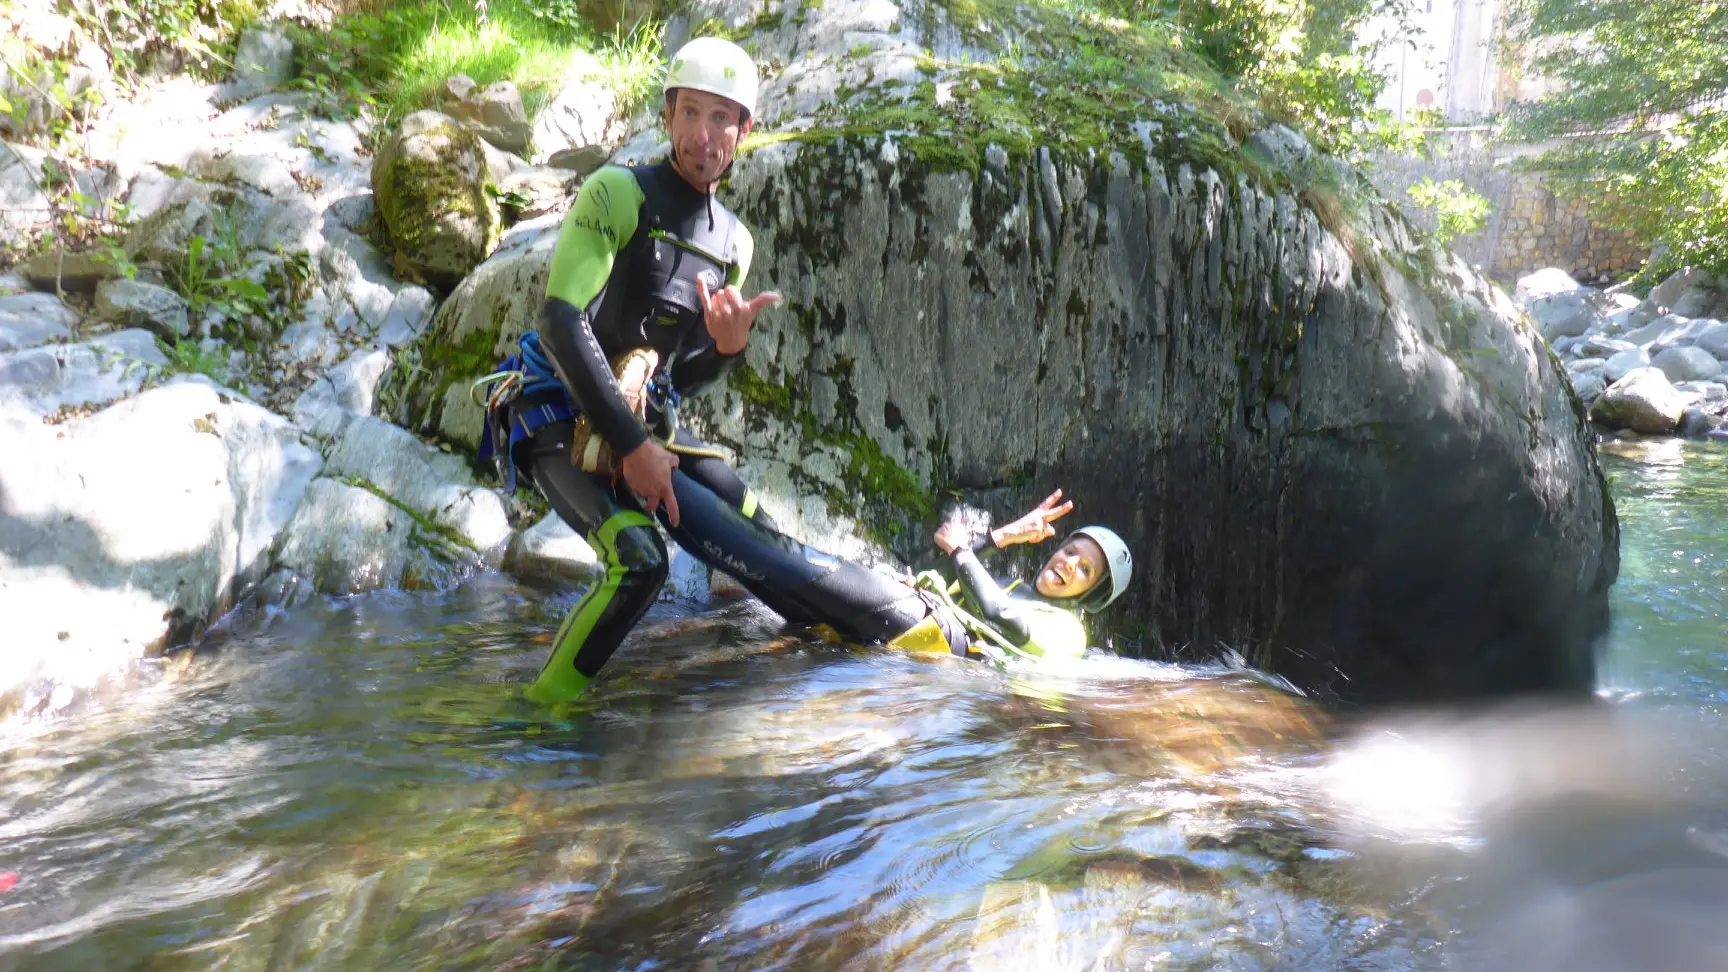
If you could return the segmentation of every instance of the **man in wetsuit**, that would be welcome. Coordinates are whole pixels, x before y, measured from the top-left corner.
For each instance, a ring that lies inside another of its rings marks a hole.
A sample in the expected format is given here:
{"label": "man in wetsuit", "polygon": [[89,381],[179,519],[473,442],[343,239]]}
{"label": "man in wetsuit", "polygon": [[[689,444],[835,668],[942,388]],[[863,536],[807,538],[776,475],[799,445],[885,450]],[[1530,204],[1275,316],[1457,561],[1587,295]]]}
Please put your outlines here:
{"label": "man in wetsuit", "polygon": [[[670,529],[682,522],[673,473],[692,478],[747,516],[765,520],[745,486],[718,456],[677,429],[675,441],[654,441],[643,416],[665,421],[666,402],[722,379],[743,353],[755,315],[780,299],[772,293],[745,300],[740,291],[752,258],[752,235],[713,194],[752,125],[758,82],[755,65],[743,49],[718,38],[697,38],[676,53],[666,74],[663,117],[673,146],[667,161],[641,168],[605,166],[587,179],[565,221],[553,256],[540,329],[522,342],[529,390],[509,405],[511,463],[529,476],[564,521],[589,538],[605,572],[565,620],[547,665],[528,694],[547,702],[577,696],[653,601],[667,578],[666,548],[651,518],[657,513]],[[571,457],[577,411],[620,462],[619,476],[586,473]],[[655,399],[646,410],[636,406],[645,388],[621,388],[612,363],[621,355],[644,347],[656,352]],[[534,393],[534,365],[550,366],[557,378],[550,389]],[[709,561],[718,548],[690,536],[692,554]]]}

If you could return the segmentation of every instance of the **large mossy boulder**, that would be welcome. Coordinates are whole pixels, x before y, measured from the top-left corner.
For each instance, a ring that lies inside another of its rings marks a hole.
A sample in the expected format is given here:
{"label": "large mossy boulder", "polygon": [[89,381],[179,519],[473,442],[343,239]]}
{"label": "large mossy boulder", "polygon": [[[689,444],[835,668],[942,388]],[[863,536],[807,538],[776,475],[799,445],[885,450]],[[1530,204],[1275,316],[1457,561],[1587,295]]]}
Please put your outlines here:
{"label": "large mossy boulder", "polygon": [[[775,288],[788,300],[759,320],[744,361],[720,389],[686,402],[686,417],[732,452],[769,511],[803,538],[839,553],[926,562],[931,531],[950,496],[1008,515],[1062,486],[1080,505],[1074,520],[1114,525],[1131,539],[1138,569],[1130,593],[1099,621],[1101,640],[1127,655],[1199,657],[1230,648],[1322,697],[1353,702],[1436,700],[1530,691],[1589,692],[1618,564],[1618,526],[1581,403],[1540,335],[1507,295],[1444,249],[1425,243],[1345,169],[1306,151],[1273,158],[1193,100],[1149,86],[1091,105],[1082,77],[1060,86],[1034,68],[980,65],[990,48],[940,5],[907,2],[896,17],[868,5],[830,4],[793,19],[757,16],[757,53],[789,65],[765,86],[761,116],[775,131],[740,159],[723,193],[756,234],[756,257],[746,292]],[[416,350],[425,373],[395,390],[396,420],[429,433],[464,428],[462,394],[534,319],[554,236],[550,226],[530,230],[462,285]],[[731,3],[725,22],[749,27],[749,4]],[[1099,35],[1094,44],[1141,46],[1144,39]],[[1044,552],[1010,558],[1024,570]]]}
{"label": "large mossy boulder", "polygon": [[408,116],[379,149],[372,168],[372,190],[401,266],[432,283],[445,287],[454,286],[494,250],[501,226],[497,204],[487,190],[488,173],[485,153],[477,134],[459,122],[435,111],[422,111]]}

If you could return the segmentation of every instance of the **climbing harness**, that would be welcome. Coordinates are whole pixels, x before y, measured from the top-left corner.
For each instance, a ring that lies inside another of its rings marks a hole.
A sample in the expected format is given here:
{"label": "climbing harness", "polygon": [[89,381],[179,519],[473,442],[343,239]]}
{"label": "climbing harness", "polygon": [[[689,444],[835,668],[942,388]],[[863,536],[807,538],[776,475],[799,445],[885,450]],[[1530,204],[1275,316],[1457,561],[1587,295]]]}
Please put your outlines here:
{"label": "climbing harness", "polygon": [[954,597],[960,588],[958,582],[951,583],[935,570],[925,570],[916,575],[912,586],[929,593],[957,618],[967,629],[986,641],[977,644],[981,654],[1000,665],[1015,659],[1034,659],[1038,656],[1012,644],[993,628],[959,606]]}

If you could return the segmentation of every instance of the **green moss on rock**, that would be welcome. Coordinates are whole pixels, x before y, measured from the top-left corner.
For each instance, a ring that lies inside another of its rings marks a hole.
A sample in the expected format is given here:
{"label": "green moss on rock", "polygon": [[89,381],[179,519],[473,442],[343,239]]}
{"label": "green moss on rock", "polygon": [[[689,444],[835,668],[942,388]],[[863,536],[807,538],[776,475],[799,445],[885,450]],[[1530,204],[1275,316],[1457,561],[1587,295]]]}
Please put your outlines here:
{"label": "green moss on rock", "polygon": [[485,153],[477,136],[468,128],[437,112],[425,111],[409,116],[379,152],[372,170],[373,194],[399,260],[432,282],[452,286],[486,258],[496,246],[503,227],[495,200],[487,190]]}

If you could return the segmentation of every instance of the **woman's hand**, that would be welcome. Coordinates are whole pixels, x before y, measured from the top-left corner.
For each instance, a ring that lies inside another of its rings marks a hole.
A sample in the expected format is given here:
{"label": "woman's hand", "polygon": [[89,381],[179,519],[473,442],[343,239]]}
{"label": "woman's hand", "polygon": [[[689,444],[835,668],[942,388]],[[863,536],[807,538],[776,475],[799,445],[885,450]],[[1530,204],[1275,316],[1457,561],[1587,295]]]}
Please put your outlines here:
{"label": "woman's hand", "polygon": [[951,521],[943,524],[937,531],[934,538],[937,546],[946,554],[952,554],[961,547],[970,547],[970,533],[959,521]]}
{"label": "woman's hand", "polygon": [[1058,504],[1062,496],[1062,490],[1058,489],[1048,497],[1037,507],[1020,518],[992,531],[992,540],[997,547],[1001,548],[1020,543],[1035,543],[1054,536],[1055,531],[1050,523],[1072,511],[1074,502],[1070,501]]}

